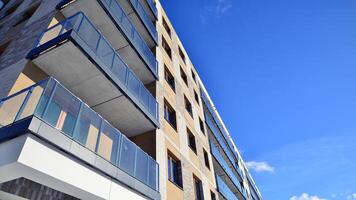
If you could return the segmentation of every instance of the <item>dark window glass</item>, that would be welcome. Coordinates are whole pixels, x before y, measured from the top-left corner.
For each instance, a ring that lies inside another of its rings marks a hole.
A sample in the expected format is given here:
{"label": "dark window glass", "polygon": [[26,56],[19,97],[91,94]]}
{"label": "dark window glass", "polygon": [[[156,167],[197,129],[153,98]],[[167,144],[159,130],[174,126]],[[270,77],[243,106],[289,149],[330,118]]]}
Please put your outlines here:
{"label": "dark window glass", "polygon": [[195,100],[199,105],[200,101],[199,100],[199,96],[195,90],[194,92]]}
{"label": "dark window glass", "polygon": [[193,177],[194,181],[194,188],[195,196],[195,200],[204,200],[203,190],[202,186],[202,182],[198,179],[199,178]]}
{"label": "dark window glass", "polygon": [[181,77],[186,85],[188,86],[188,81],[187,76],[183,69],[181,67],[180,69]]}
{"label": "dark window glass", "polygon": [[182,180],[182,176],[181,165],[180,161],[169,154],[168,155],[168,179],[174,183],[178,186],[182,188],[183,187]]}
{"label": "dark window glass", "polygon": [[196,146],[196,142],[195,137],[191,131],[187,128],[188,142],[189,147],[191,148],[193,152],[197,153]]}
{"label": "dark window glass", "polygon": [[14,27],[18,25],[28,21],[33,15],[39,6],[41,4],[36,4],[38,5],[33,6],[26,10],[18,20],[13,26]]}
{"label": "dark window glass", "polygon": [[[7,10],[6,11],[1,17],[0,15],[0,20],[3,18],[8,16],[15,12],[20,5],[21,5],[22,1],[21,1],[17,3],[11,7]],[[4,5],[1,7],[4,7],[8,2],[8,0],[7,1],[3,1]]]}
{"label": "dark window glass", "polygon": [[5,51],[9,45],[10,44],[10,40],[9,42],[5,43],[2,45],[0,45],[0,56],[2,56],[2,55]]}
{"label": "dark window glass", "polygon": [[171,37],[171,29],[170,29],[168,24],[164,18],[162,18],[162,24],[169,36]]}
{"label": "dark window glass", "polygon": [[171,107],[167,101],[165,101],[164,104],[164,117],[175,130],[177,128],[176,121],[176,114],[175,110]]}
{"label": "dark window glass", "polygon": [[163,36],[162,37],[162,47],[164,48],[170,59],[172,59],[172,54],[171,49],[169,45],[166,40],[165,40]]}
{"label": "dark window glass", "polygon": [[189,100],[188,100],[186,96],[184,96],[184,100],[185,106],[186,111],[193,117],[193,113],[192,106]]}
{"label": "dark window glass", "polygon": [[185,55],[181,49],[182,48],[178,47],[179,51],[179,54],[184,63],[186,64]]}
{"label": "dark window glass", "polygon": [[216,200],[216,197],[214,192],[212,191],[210,191],[211,196],[211,200]]}
{"label": "dark window glass", "polygon": [[165,65],[165,79],[172,89],[174,92],[175,90],[175,81],[173,76],[169,71],[167,67]]}
{"label": "dark window glass", "polygon": [[204,148],[203,150],[204,154],[204,158],[205,166],[210,169],[209,157],[207,152]]}
{"label": "dark window glass", "polygon": [[205,130],[204,123],[199,117],[200,129],[205,136]]}
{"label": "dark window glass", "polygon": [[191,71],[193,80],[196,82],[196,76],[193,70]]}

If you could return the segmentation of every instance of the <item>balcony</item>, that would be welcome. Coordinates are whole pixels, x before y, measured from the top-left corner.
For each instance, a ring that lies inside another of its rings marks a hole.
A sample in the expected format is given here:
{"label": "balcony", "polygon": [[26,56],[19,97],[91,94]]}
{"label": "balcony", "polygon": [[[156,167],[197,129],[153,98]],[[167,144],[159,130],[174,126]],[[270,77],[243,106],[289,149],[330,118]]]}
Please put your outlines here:
{"label": "balcony", "polygon": [[88,19],[83,13],[79,13],[57,24],[43,32],[33,50],[26,56],[33,61],[36,65],[49,75],[59,80],[92,108],[99,113],[112,124],[117,127],[129,137],[141,134],[155,129],[159,127],[158,116],[158,103],[136,75],[127,66],[105,38]]}
{"label": "balcony", "polygon": [[115,0],[62,0],[57,6],[57,7],[65,17],[69,17],[79,12],[83,12],[106,38],[115,50],[131,68],[144,84],[148,84],[158,79],[158,65],[155,56],[151,50],[156,47],[156,43],[154,42],[145,41],[125,13],[121,5]]}
{"label": "balcony", "polygon": [[0,141],[2,142],[19,136],[25,134],[29,131],[38,136],[45,141],[56,146],[70,155],[78,158],[91,166],[128,185],[153,199],[157,199],[159,188],[159,164],[102,117],[53,78],[49,78],[6,98],[0,100]]}
{"label": "balcony", "polygon": [[209,115],[210,114],[205,113],[205,118],[207,126],[214,136],[215,139],[224,152],[231,164],[237,172],[240,177],[240,179],[243,179],[243,173],[239,167],[235,158],[230,152],[231,152],[230,150],[224,141],[224,140],[221,135],[220,131],[218,131],[218,129],[214,124],[214,123]]}
{"label": "balcony", "polygon": [[155,26],[156,18],[151,19],[140,0],[108,0],[111,1],[119,1],[119,3],[125,11],[126,11],[127,15],[140,34],[149,45],[150,46],[151,46],[153,41],[157,45],[158,43],[158,36],[157,31]]}
{"label": "balcony", "polygon": [[156,20],[158,15],[157,7],[156,6],[156,2],[155,4],[154,0],[139,0],[145,9],[147,13],[151,19],[152,20]]}
{"label": "balcony", "polygon": [[[247,195],[247,194],[245,190],[242,186],[240,182],[236,176],[230,168],[221,154],[220,155],[219,149],[212,144],[210,146],[212,154],[217,161],[219,163],[220,167],[214,167],[214,170],[215,168],[217,174],[226,174],[230,181],[229,182],[233,184],[233,185],[235,189],[236,187],[240,194],[236,196],[241,196],[248,200]],[[237,193],[237,192],[238,191],[234,192]]]}
{"label": "balcony", "polygon": [[217,175],[216,176],[217,186],[218,190],[223,197],[228,200],[239,200],[229,188],[225,183],[221,177]]}

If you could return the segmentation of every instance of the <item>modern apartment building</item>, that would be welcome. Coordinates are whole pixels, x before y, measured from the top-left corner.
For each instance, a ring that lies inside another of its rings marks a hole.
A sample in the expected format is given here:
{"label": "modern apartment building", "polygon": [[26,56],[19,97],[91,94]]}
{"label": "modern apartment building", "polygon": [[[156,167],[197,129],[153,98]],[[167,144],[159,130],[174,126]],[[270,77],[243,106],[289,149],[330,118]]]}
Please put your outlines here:
{"label": "modern apartment building", "polygon": [[230,200],[263,200],[238,151],[176,33],[159,1],[147,0],[0,0],[0,200],[45,199],[118,199],[129,200],[133,199],[172,200],[186,199],[207,200],[225,199]]}

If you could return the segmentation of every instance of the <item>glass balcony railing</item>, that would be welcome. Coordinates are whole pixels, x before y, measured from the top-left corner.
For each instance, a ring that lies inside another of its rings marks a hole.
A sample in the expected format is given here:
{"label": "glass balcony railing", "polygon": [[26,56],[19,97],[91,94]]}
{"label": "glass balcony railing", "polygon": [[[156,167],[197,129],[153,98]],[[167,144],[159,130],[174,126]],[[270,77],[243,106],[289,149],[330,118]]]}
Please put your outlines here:
{"label": "glass balcony railing", "polygon": [[136,10],[138,14],[149,31],[151,35],[154,39],[157,44],[158,36],[157,31],[155,26],[150,19],[145,10],[141,4],[139,0],[130,0],[131,3]]}
{"label": "glass balcony railing", "polygon": [[140,35],[134,26],[126,15],[122,8],[117,1],[118,0],[103,0],[102,2],[106,5],[112,14],[115,19],[119,24],[120,27],[143,58],[147,64],[155,74],[156,76],[158,73],[158,65],[155,56]]}
{"label": "glass balcony railing", "polygon": [[225,153],[227,157],[231,163],[234,167],[234,168],[237,172],[241,178],[243,178],[243,174],[239,166],[235,160],[234,156],[232,156],[231,152],[230,154],[230,150],[229,150],[219,132],[212,121],[209,115],[205,114],[205,119],[208,126],[214,135],[220,145]]}
{"label": "glass balcony railing", "polygon": [[239,191],[244,195],[245,191],[242,187],[240,182],[232,171],[229,166],[226,162],[223,157],[220,153],[217,147],[216,147],[212,144],[210,144],[212,154],[216,159],[220,165],[224,170],[230,179]]}
{"label": "glass balcony railing", "polygon": [[[99,0],[104,6],[104,7],[117,24],[124,33],[128,39],[132,44],[147,65],[156,77],[158,77],[158,64],[154,54],[152,52],[144,40],[131,22],[128,17],[125,13],[123,9],[117,1],[118,0]],[[56,7],[61,8],[68,4],[73,2],[75,0],[62,0]]]}
{"label": "glass balcony railing", "polygon": [[159,164],[110,124],[53,78],[49,78],[6,98],[0,100],[0,127],[6,126],[30,116],[35,116],[53,127],[57,129],[70,138],[110,162],[114,165],[148,186],[156,191],[159,190]]}
{"label": "glass balcony railing", "polygon": [[157,17],[158,13],[156,5],[154,1],[155,0],[147,0],[147,2],[149,6],[153,12],[156,17]]}
{"label": "glass balcony railing", "polygon": [[156,122],[158,125],[158,104],[156,100],[146,88],[140,80],[115,51],[115,50],[99,31],[95,27],[83,13],[78,13],[51,27],[43,32],[38,41],[36,47],[43,45],[52,40],[58,38],[67,33],[74,33],[80,38],[108,69],[112,72],[111,75],[120,81],[125,88],[124,89],[134,97],[137,103],[141,104]]}
{"label": "glass balcony railing", "polygon": [[219,118],[217,117],[215,113],[215,109],[213,109],[211,104],[206,95],[204,92],[201,92],[202,99],[204,103],[208,109],[210,113],[218,127],[221,133],[228,145],[231,150],[236,158],[237,159],[239,159],[239,157],[237,153],[235,151],[234,147],[232,143],[228,137],[228,135],[223,127],[223,126],[220,122]]}
{"label": "glass balcony railing", "polygon": [[229,188],[222,179],[221,177],[217,176],[216,176],[218,191],[223,195],[225,199],[232,200],[239,200]]}

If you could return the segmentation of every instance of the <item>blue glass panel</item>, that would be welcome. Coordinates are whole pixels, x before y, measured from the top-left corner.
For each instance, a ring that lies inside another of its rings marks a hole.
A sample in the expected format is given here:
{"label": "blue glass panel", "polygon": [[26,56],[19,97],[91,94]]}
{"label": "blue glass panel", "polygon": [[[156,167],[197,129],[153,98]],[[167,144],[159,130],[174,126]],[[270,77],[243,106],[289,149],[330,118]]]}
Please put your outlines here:
{"label": "blue glass panel", "polygon": [[120,163],[119,167],[126,172],[131,175],[134,176],[135,163],[136,145],[130,141],[130,140],[125,137],[124,136],[122,140],[121,151]]}

